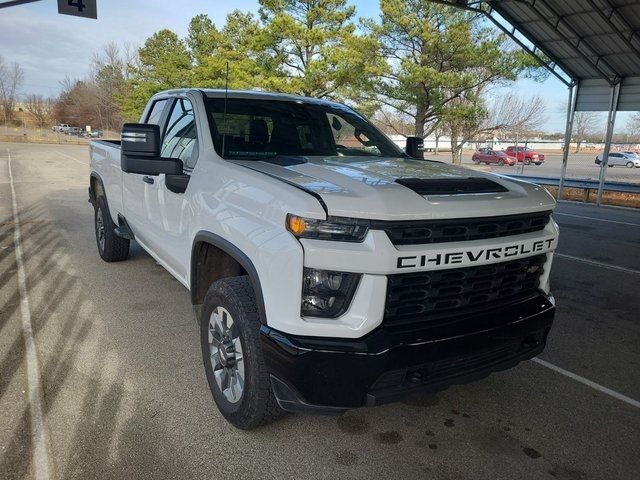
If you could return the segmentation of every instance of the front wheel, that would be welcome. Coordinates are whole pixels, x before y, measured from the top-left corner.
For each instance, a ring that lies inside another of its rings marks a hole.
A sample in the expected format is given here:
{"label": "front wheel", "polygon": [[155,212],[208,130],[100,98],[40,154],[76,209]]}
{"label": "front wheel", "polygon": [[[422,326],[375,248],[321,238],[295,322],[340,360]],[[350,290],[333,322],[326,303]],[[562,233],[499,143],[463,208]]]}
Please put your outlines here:
{"label": "front wheel", "polygon": [[523,165],[530,165],[531,162],[530,159],[524,159],[523,163],[525,164]]}
{"label": "front wheel", "polygon": [[215,402],[219,410],[228,422],[240,429],[252,429],[274,420],[283,414],[272,392],[269,376],[265,365],[260,338],[260,321],[254,291],[247,275],[220,279],[211,285],[205,297],[200,320],[200,332],[202,353],[206,377]]}
{"label": "front wheel", "polygon": [[504,161],[502,160],[500,160],[497,162],[498,166],[504,166]]}
{"label": "front wheel", "polygon": [[633,162],[630,161],[626,163],[627,168],[633,168],[634,166]]}

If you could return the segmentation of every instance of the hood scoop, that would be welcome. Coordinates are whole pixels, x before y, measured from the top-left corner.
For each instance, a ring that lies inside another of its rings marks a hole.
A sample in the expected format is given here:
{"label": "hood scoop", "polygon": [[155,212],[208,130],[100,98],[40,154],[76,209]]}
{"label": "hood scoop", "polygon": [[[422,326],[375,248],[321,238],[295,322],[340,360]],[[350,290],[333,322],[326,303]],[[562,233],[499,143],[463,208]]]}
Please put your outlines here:
{"label": "hood scoop", "polygon": [[408,178],[402,178],[395,180],[395,183],[402,185],[421,195],[447,195],[468,194],[508,192],[509,190],[502,185],[490,179],[477,177],[469,177],[465,178],[450,178],[430,179]]}
{"label": "hood scoop", "polygon": [[276,156],[265,158],[258,159],[264,162],[273,164],[284,167],[304,164],[308,162],[307,158],[301,156],[285,155],[274,155]]}

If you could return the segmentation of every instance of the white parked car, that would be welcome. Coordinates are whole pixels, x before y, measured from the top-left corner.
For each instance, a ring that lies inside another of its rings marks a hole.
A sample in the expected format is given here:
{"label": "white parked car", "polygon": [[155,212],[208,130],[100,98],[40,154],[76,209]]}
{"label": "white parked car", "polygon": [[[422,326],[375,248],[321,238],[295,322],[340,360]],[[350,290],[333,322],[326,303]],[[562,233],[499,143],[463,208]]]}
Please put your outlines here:
{"label": "white parked car", "polygon": [[70,127],[70,125],[68,124],[57,124],[52,127],[52,130],[56,132],[66,132]]}
{"label": "white parked car", "polygon": [[[635,153],[631,152],[612,152],[609,154],[608,165],[609,167],[620,166],[625,166],[629,168],[640,168],[640,159]],[[595,160],[596,165],[600,165],[602,161],[602,154],[598,154]]]}

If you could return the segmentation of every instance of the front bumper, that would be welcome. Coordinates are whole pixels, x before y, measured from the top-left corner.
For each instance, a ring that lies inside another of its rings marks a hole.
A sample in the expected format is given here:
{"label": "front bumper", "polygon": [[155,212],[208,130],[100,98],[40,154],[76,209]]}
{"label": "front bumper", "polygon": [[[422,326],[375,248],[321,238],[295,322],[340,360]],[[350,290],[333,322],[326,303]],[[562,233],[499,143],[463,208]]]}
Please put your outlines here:
{"label": "front bumper", "polygon": [[344,339],[291,336],[263,326],[261,332],[263,350],[274,393],[282,409],[295,412],[340,413],[348,409],[394,401],[416,391],[440,391],[453,384],[470,382],[486,376],[492,372],[506,369],[537,355],[544,349],[555,311],[554,298],[540,293],[538,296],[507,306],[435,326],[421,325],[419,329],[403,330],[381,326],[361,339]]}

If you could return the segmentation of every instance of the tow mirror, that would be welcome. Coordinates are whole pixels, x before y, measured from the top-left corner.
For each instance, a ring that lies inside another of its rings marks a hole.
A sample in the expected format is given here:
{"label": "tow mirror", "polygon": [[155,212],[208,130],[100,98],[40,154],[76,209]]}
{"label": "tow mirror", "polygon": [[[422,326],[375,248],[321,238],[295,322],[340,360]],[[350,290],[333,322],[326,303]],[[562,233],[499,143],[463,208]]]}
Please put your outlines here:
{"label": "tow mirror", "polygon": [[121,134],[121,168],[123,172],[147,175],[157,175],[161,174],[180,175],[183,171],[183,162],[178,159],[160,157],[160,129],[158,125],[152,124],[142,124],[128,123],[123,126]]}
{"label": "tow mirror", "polygon": [[158,125],[152,124],[144,124],[128,123],[123,125],[121,136],[121,148],[124,155],[131,156],[160,157],[160,129]]}
{"label": "tow mirror", "polygon": [[409,136],[406,140],[406,146],[405,151],[408,156],[413,158],[417,158],[424,159],[424,142],[422,138],[413,136]]}

